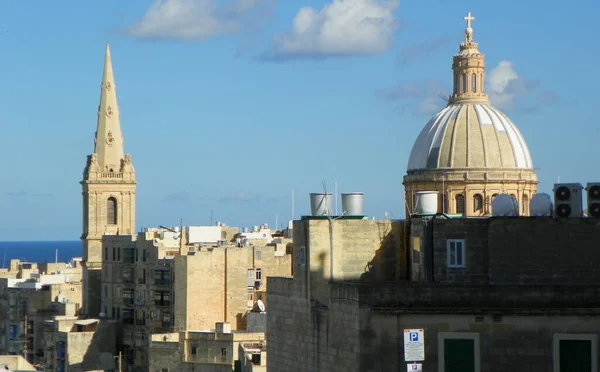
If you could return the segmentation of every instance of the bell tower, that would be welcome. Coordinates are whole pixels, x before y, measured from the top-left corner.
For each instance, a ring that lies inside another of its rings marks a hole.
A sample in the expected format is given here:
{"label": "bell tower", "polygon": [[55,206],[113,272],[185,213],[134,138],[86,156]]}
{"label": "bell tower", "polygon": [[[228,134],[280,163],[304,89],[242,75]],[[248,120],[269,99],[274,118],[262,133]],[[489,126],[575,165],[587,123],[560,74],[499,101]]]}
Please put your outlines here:
{"label": "bell tower", "polygon": [[489,100],[484,91],[484,78],[485,60],[484,56],[478,49],[478,45],[473,39],[473,29],[470,24],[475,19],[470,12],[464,19],[467,23],[465,31],[465,41],[460,44],[459,51],[453,58],[453,93],[449,99],[449,104],[458,103],[470,103],[489,104]]}
{"label": "bell tower", "polygon": [[97,127],[94,144],[94,152],[88,156],[81,183],[83,199],[83,233],[81,237],[83,244],[84,276],[84,293],[83,310],[87,315],[95,317],[101,312],[101,272],[103,260],[102,235],[135,234],[135,198],[136,186],[135,171],[129,154],[124,154],[123,139],[120,124],[118,106],[109,45],[107,42],[106,48],[98,114]]}

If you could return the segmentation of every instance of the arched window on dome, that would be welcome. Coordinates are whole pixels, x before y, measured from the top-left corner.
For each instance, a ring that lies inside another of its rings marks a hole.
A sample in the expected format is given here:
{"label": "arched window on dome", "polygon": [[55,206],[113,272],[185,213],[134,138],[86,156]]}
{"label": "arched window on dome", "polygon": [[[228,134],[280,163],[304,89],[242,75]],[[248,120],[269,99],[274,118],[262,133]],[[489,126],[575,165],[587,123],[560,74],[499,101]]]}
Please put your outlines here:
{"label": "arched window on dome", "polygon": [[107,224],[110,225],[116,225],[117,223],[117,200],[113,197],[111,197],[107,199],[107,210],[106,208]]}
{"label": "arched window on dome", "polygon": [[529,215],[529,198],[527,194],[523,194],[522,201],[522,214],[525,215]]}
{"label": "arched window on dome", "polygon": [[479,79],[479,83],[480,87],[479,90],[480,92],[484,92],[484,84],[483,75],[481,72]]}
{"label": "arched window on dome", "polygon": [[456,73],[454,75],[454,84],[453,91],[454,89],[454,94],[458,94],[459,92],[459,75],[460,74]]}
{"label": "arched window on dome", "polygon": [[472,75],[471,84],[471,88],[473,93],[475,93],[477,90],[477,76],[474,72]]}
{"label": "arched window on dome", "polygon": [[463,195],[461,194],[457,194],[455,197],[455,206],[456,212],[457,214],[461,214],[465,213],[465,199]]}
{"label": "arched window on dome", "polygon": [[468,91],[467,76],[466,72],[465,74],[464,72],[462,75],[462,92],[465,93]]}
{"label": "arched window on dome", "polygon": [[473,197],[474,212],[479,212],[483,211],[483,198],[481,194],[475,194]]}

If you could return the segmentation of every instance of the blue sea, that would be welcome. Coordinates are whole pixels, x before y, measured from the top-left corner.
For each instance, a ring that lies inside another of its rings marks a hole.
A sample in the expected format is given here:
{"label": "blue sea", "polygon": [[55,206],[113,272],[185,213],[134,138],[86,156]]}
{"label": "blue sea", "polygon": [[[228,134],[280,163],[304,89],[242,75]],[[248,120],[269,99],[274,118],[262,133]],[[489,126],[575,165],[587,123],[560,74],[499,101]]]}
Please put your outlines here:
{"label": "blue sea", "polygon": [[7,267],[11,259],[20,259],[21,261],[38,262],[54,262],[58,253],[58,262],[66,262],[70,261],[72,257],[82,257],[82,241],[76,241],[0,241],[0,263],[2,268]]}

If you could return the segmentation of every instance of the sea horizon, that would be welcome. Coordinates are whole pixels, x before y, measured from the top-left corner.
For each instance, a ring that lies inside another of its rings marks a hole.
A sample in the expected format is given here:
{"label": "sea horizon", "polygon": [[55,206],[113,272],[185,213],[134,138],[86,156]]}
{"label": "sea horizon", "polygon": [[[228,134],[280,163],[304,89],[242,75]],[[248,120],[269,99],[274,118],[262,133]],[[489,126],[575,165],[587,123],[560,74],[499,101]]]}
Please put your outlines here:
{"label": "sea horizon", "polygon": [[74,257],[82,257],[82,242],[79,240],[61,240],[47,241],[41,240],[37,241],[31,240],[25,240],[21,241],[0,241],[0,268],[7,268],[11,259],[18,259],[25,262],[35,262],[39,263],[54,262],[68,262]]}

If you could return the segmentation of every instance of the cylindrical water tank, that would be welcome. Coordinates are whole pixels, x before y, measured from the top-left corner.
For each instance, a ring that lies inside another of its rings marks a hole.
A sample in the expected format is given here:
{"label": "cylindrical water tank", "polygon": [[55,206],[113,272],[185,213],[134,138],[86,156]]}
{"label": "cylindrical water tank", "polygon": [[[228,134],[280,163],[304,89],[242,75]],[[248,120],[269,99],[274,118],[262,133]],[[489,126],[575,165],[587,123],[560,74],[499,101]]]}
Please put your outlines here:
{"label": "cylindrical water tank", "polygon": [[543,217],[553,217],[553,203],[551,198],[549,194],[543,193],[536,193],[532,198],[530,202],[530,216]]}
{"label": "cylindrical water tank", "polygon": [[311,212],[312,216],[321,216],[328,215],[331,210],[331,193],[311,193],[310,196]]}
{"label": "cylindrical water tank", "polygon": [[359,216],[363,215],[363,192],[354,192],[350,193],[341,193],[342,203],[342,211],[345,212],[345,215],[352,216]]}
{"label": "cylindrical water tank", "polygon": [[174,232],[180,232],[180,227],[178,226],[173,226],[172,229]]}
{"label": "cylindrical water tank", "polygon": [[435,191],[421,191],[416,193],[416,197],[415,214],[422,214],[426,215],[431,214],[436,214],[438,210],[438,198],[439,192]]}
{"label": "cylindrical water tank", "polygon": [[519,206],[517,201],[515,197],[511,195],[507,194],[499,194],[492,200],[492,217],[510,217],[519,216]]}

